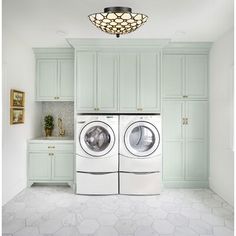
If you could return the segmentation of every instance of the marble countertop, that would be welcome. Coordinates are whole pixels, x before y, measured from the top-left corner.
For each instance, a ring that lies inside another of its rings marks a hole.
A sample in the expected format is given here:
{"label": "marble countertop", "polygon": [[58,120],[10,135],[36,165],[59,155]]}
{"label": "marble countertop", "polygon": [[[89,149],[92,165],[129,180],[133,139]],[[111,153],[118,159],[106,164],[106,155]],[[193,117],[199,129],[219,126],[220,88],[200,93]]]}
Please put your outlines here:
{"label": "marble countertop", "polygon": [[74,137],[68,136],[61,136],[63,137],[57,136],[45,137],[41,136],[43,137],[38,137],[30,139],[29,141],[32,142],[55,142],[53,143],[58,142],[74,142]]}

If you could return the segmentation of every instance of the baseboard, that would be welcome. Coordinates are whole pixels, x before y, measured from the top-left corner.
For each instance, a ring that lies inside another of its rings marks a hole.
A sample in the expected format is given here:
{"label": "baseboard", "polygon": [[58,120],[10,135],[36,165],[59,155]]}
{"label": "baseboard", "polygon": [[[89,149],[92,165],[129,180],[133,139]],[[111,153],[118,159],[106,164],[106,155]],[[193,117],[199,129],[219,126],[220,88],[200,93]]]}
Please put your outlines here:
{"label": "baseboard", "polygon": [[208,188],[209,186],[209,185],[208,181],[163,181],[163,187],[168,188]]}

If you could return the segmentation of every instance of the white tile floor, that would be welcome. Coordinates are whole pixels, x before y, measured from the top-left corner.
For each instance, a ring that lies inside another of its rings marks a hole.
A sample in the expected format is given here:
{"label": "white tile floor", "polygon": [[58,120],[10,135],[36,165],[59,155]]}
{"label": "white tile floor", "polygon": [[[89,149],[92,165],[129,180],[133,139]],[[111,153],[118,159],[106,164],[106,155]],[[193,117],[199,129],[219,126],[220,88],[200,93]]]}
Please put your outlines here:
{"label": "white tile floor", "polygon": [[3,207],[3,235],[26,236],[38,236],[43,235],[52,236],[68,236],[87,235],[110,236],[120,235],[127,236],[131,235],[140,236],[208,236],[212,235],[217,236],[233,236],[233,208],[211,191],[207,189],[198,189],[194,190],[184,189],[167,189],[159,196],[83,196],[75,195],[69,187],[50,187],[36,186],[24,190],[11,201]]}

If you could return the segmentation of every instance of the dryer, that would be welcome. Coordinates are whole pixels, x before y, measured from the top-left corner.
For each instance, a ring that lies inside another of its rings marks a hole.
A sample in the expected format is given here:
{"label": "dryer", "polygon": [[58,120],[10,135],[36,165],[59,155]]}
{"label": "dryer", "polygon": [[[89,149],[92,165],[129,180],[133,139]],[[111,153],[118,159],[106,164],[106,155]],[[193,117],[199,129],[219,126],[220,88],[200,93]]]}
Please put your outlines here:
{"label": "dryer", "polygon": [[161,171],[162,167],[161,132],[161,115],[122,115],[120,118],[120,141],[119,156],[120,162],[119,166],[120,192],[122,194],[159,194],[161,190]]}
{"label": "dryer", "polygon": [[76,138],[76,194],[118,194],[118,116],[108,115],[78,115],[76,123],[77,127]]}

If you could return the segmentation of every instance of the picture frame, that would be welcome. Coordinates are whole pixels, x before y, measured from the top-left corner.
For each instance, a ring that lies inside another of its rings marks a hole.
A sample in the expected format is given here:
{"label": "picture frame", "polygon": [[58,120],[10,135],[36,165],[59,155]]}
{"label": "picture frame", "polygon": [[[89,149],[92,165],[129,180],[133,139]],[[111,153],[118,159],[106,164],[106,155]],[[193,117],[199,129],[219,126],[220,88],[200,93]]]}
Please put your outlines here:
{"label": "picture frame", "polygon": [[24,92],[12,89],[11,88],[10,104],[11,107],[24,107],[25,105],[25,94]]}
{"label": "picture frame", "polygon": [[25,113],[24,108],[10,108],[10,123],[11,125],[18,124],[23,124],[24,122]]}

